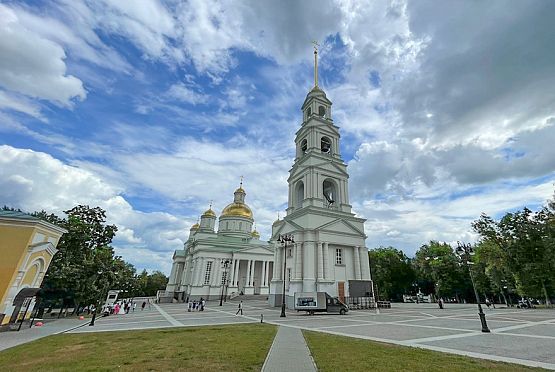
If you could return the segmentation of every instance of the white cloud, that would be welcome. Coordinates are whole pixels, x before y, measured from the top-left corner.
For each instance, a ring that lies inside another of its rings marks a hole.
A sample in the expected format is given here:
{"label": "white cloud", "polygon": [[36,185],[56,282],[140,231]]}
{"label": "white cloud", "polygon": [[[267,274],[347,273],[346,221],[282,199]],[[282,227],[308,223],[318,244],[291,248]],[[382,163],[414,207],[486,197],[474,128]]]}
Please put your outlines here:
{"label": "white cloud", "polygon": [[171,98],[178,100],[182,102],[187,103],[194,105],[206,103],[210,97],[206,95],[198,92],[196,92],[182,83],[176,83],[171,86],[166,94]]}
{"label": "white cloud", "polygon": [[41,120],[46,120],[44,116],[40,113],[40,106],[29,100],[23,97],[18,97],[14,95],[0,90],[0,110],[11,110],[21,112]]}
{"label": "white cloud", "polygon": [[151,256],[164,257],[170,263],[173,250],[181,248],[187,236],[187,229],[193,222],[192,218],[185,220],[169,214],[160,212],[146,213],[135,210],[122,195],[122,189],[114,186],[90,171],[65,164],[47,154],[28,150],[19,149],[4,145],[0,147],[0,172],[3,176],[0,180],[0,189],[3,190],[0,196],[0,205],[7,205],[27,211],[45,210],[64,217],[63,211],[79,204],[99,206],[107,211],[108,223],[115,223],[120,229],[114,241],[115,248],[128,253],[123,257],[129,262],[152,269],[159,268],[169,269],[167,265],[158,265],[162,260],[150,264],[138,258]]}
{"label": "white cloud", "polygon": [[4,5],[0,4],[0,56],[0,85],[7,89],[36,98],[48,100],[60,105],[71,106],[73,99],[83,99],[87,96],[82,83],[77,77],[66,74],[66,66],[64,61],[66,54],[61,46],[24,27],[15,12]]}

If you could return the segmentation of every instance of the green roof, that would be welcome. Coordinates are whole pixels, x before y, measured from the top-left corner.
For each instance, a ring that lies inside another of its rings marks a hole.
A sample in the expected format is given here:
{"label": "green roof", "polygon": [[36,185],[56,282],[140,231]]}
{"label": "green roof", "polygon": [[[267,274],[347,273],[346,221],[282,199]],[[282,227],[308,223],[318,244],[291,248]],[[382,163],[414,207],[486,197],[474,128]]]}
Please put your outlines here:
{"label": "green roof", "polygon": [[0,217],[2,217],[20,219],[35,221],[41,220],[38,218],[30,215],[19,211],[0,210]]}

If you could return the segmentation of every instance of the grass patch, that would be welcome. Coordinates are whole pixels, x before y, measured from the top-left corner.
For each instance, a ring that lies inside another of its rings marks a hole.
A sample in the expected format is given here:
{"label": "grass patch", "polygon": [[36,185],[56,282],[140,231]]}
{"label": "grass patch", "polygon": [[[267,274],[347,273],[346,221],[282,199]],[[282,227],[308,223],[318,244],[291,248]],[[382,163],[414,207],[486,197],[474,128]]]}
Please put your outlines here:
{"label": "grass patch", "polygon": [[87,371],[94,370],[126,370],[130,371],[149,370],[259,371],[268,352],[276,332],[276,327],[270,325],[248,324],[218,326],[95,333],[54,335],[0,352],[0,365],[12,371],[49,370]]}
{"label": "grass patch", "polygon": [[302,331],[319,371],[443,371],[476,371],[491,370],[514,371],[542,370],[541,369],[506,363],[485,360],[415,348],[376,342],[366,340],[308,331]]}

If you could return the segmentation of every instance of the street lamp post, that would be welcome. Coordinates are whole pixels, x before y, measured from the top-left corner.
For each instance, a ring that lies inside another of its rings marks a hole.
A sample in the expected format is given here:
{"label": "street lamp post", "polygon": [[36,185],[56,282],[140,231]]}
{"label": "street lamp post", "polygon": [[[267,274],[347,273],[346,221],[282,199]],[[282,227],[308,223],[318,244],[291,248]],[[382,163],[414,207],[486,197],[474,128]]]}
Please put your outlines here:
{"label": "street lamp post", "polygon": [[369,269],[372,286],[372,293],[374,300],[374,301],[376,308],[376,314],[380,314],[379,305],[378,306],[379,296],[377,299],[376,295],[377,289],[377,284],[375,284],[374,275],[373,277],[371,264],[369,261]]}
{"label": "street lamp post", "polygon": [[277,240],[282,246],[284,251],[283,258],[283,284],[282,301],[281,312],[280,317],[286,317],[285,309],[286,303],[285,304],[286,272],[286,252],[290,244],[295,244],[293,235],[279,235]]}
{"label": "street lamp post", "polygon": [[471,280],[476,299],[478,306],[479,311],[479,315],[482,327],[482,332],[489,333],[490,331],[487,325],[486,318],[480,303],[479,295],[475,284],[472,271],[470,267],[471,263],[470,258],[474,253],[474,250],[470,243],[463,243],[457,242],[457,247],[455,252],[461,260],[463,264],[466,264],[469,270]]}
{"label": "street lamp post", "polygon": [[223,306],[224,293],[226,285],[228,281],[227,274],[227,270],[229,266],[230,262],[231,261],[227,259],[222,262],[222,267],[224,271],[223,275],[223,279],[221,283],[222,287],[221,293],[219,306]]}

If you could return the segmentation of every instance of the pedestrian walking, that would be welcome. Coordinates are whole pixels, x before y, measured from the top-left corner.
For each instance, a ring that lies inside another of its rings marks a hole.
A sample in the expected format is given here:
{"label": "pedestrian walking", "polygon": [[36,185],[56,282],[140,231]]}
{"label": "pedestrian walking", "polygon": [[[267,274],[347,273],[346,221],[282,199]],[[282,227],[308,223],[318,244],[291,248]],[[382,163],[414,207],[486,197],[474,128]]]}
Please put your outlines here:
{"label": "pedestrian walking", "polygon": [[143,301],[141,308],[141,311],[143,311],[146,305],[146,301]]}
{"label": "pedestrian walking", "polygon": [[201,297],[200,302],[200,311],[204,311],[205,304],[205,300]]}
{"label": "pedestrian walking", "polygon": [[485,301],[485,303],[488,309],[490,308],[491,304],[490,300],[488,299],[490,298],[486,298]]}
{"label": "pedestrian walking", "polygon": [[135,310],[137,305],[136,302],[133,302],[133,313]]}
{"label": "pedestrian walking", "polygon": [[237,316],[240,312],[241,315],[243,315],[243,304],[241,300],[240,303],[238,305],[238,309],[235,315]]}
{"label": "pedestrian walking", "polygon": [[191,312],[192,308],[192,304],[193,306],[192,302],[188,302],[188,312]]}
{"label": "pedestrian walking", "polygon": [[443,300],[444,299],[440,298],[438,300],[438,305],[440,309],[441,309],[445,308],[443,306]]}

